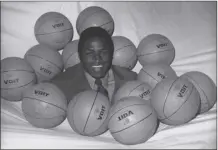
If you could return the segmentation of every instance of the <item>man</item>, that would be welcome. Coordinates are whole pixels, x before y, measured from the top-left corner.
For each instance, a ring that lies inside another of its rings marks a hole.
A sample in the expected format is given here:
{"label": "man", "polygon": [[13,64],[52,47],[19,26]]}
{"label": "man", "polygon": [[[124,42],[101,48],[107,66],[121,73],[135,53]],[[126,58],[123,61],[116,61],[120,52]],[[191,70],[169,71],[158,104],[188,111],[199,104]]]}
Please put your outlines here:
{"label": "man", "polygon": [[78,52],[81,63],[71,67],[67,68],[66,71],[59,74],[52,79],[51,82],[58,86],[63,92],[67,98],[68,102],[78,93],[87,90],[97,90],[107,96],[113,105],[113,97],[118,88],[123,85],[126,81],[136,80],[137,74],[125,68],[114,66],[112,64],[114,49],[113,41],[107,31],[99,27],[90,27],[81,33],[78,45]]}

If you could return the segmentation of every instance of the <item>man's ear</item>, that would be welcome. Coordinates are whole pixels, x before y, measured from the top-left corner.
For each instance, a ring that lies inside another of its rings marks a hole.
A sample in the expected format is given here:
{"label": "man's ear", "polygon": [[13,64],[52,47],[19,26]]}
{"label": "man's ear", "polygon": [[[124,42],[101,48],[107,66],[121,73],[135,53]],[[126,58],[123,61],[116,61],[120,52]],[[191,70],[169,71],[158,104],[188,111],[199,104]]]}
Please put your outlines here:
{"label": "man's ear", "polygon": [[82,62],[82,56],[81,52],[78,51],[78,54],[80,62]]}

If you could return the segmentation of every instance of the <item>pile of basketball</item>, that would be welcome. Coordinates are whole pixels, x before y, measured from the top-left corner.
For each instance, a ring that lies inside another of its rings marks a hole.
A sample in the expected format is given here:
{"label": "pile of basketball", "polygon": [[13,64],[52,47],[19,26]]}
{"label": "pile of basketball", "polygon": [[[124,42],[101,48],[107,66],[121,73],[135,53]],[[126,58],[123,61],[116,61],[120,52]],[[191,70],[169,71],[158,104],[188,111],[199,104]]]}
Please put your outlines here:
{"label": "pile of basketball", "polygon": [[[171,66],[170,66],[175,57],[175,49],[173,44],[166,36],[159,34],[151,34],[144,37],[136,48],[131,40],[123,36],[113,36],[114,28],[114,21],[111,15],[104,8],[93,6],[85,9],[79,14],[76,23],[76,29],[79,36],[86,28],[93,26],[99,26],[106,30],[112,37],[115,49],[114,53],[113,64],[119,66],[132,70],[138,61],[143,66],[138,75],[137,80],[127,82],[119,88],[114,97],[115,104],[111,105],[108,99],[103,95],[93,90],[85,91],[77,94],[68,104],[64,94],[56,86],[49,82],[52,78],[66,69],[79,63],[78,50],[78,39],[73,39],[74,32],[72,24],[67,17],[60,13],[56,12],[49,12],[42,15],[36,21],[34,29],[35,37],[39,44],[32,47],[26,52],[24,58],[14,57],[9,57],[1,60],[1,97],[6,100],[15,102],[22,101],[22,111],[27,121],[35,127],[50,129],[60,125],[66,118],[74,131],[79,134],[86,136],[95,136],[100,135],[109,130],[114,139],[123,144],[137,144],[145,142],[155,134],[157,130],[159,122],[169,125],[181,125],[187,123],[193,119],[199,114],[204,113],[211,109],[216,102],[216,86],[209,76],[201,72],[194,71],[178,76]],[[63,50],[61,55],[60,50]]]}

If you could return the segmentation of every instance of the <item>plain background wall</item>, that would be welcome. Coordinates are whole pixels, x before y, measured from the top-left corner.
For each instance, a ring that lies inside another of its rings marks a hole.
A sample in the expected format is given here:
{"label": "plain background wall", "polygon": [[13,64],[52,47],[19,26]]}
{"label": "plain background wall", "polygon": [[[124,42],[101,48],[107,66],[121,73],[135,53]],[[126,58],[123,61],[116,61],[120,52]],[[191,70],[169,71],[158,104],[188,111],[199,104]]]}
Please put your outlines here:
{"label": "plain background wall", "polygon": [[[168,37],[174,45],[176,49],[176,56],[174,61],[171,66],[174,68],[178,75],[180,75],[186,72],[195,70],[204,72],[212,78],[215,83],[216,81],[216,16],[216,2],[179,2],[1,2],[1,59],[12,56],[23,57],[26,51],[34,45],[38,43],[37,42],[34,36],[34,25],[39,16],[48,11],[55,11],[63,13],[71,22],[74,28],[74,35],[73,40],[78,39],[79,37],[76,30],[76,20],[80,12],[87,7],[92,6],[99,6],[105,8],[112,16],[115,22],[115,30],[113,35],[120,35],[129,38],[137,47],[140,41],[147,35],[154,33],[162,34]],[[133,70],[139,72],[142,66],[138,63]]]}

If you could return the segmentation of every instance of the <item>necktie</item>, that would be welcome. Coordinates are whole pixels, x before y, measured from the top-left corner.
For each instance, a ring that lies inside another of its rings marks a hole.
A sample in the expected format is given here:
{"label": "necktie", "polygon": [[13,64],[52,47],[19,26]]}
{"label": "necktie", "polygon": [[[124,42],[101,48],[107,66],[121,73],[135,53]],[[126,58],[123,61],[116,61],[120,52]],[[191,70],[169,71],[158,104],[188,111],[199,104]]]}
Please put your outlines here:
{"label": "necktie", "polygon": [[102,82],[100,79],[96,79],[95,82],[96,85],[98,86],[97,91],[101,92],[103,94],[108,97],[108,91],[103,87]]}

